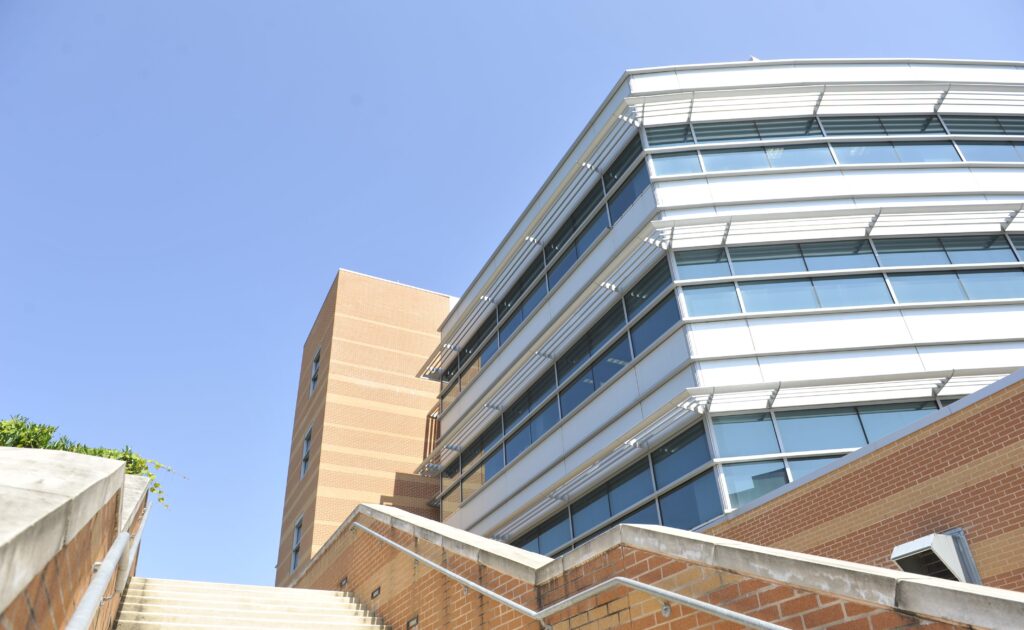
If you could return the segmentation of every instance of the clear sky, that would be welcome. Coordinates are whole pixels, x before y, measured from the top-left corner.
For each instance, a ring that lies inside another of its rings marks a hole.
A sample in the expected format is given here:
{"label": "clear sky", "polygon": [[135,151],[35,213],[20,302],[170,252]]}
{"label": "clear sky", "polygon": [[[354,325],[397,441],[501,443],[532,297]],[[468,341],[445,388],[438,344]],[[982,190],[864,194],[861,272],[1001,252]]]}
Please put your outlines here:
{"label": "clear sky", "polygon": [[58,425],[75,440],[134,449],[179,469],[187,478],[165,478],[171,509],[154,511],[145,533],[139,573],[146,576],[272,584],[302,342],[338,266],[452,294],[460,294],[626,68],[761,58],[880,56],[1024,59],[1024,1],[744,2],[385,2],[230,0],[0,0],[0,418],[17,413]]}

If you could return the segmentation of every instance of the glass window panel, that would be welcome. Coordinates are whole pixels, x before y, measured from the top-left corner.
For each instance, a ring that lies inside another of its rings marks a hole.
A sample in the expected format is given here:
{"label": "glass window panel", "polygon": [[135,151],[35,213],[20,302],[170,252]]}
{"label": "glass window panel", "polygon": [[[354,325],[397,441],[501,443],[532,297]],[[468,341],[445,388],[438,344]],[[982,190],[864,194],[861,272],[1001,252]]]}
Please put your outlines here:
{"label": "glass window panel", "polygon": [[557,401],[553,399],[530,420],[528,425],[530,429],[532,442],[536,442],[546,433],[558,423],[559,419]]}
{"label": "glass window panel", "polygon": [[603,187],[599,184],[595,184],[577,206],[563,225],[558,229],[545,248],[545,254],[548,261],[553,260],[569,241],[570,237],[581,224],[589,217],[604,195]]}
{"label": "glass window panel", "polygon": [[556,387],[555,370],[551,368],[532,385],[528,391],[531,403],[531,409],[535,409]]}
{"label": "glass window panel", "polygon": [[506,440],[505,444],[506,462],[511,462],[523,452],[532,443],[532,439],[529,425],[523,427]]}
{"label": "glass window panel", "polygon": [[881,122],[887,133],[891,135],[910,134],[941,134],[946,132],[936,116],[928,115],[917,115],[915,116],[881,116]]}
{"label": "glass window panel", "polygon": [[711,285],[688,287],[683,290],[688,316],[695,317],[736,313],[740,313],[740,307],[734,284],[727,284]]}
{"label": "glass window panel", "polygon": [[641,163],[610,199],[608,205],[610,219],[613,225],[617,221],[650,184],[648,170],[645,164]]}
{"label": "glass window panel", "polygon": [[1019,298],[1024,297],[1024,270],[1015,269],[1013,270],[983,271],[962,271],[957,273],[970,300]]}
{"label": "glass window panel", "polygon": [[924,237],[920,238],[908,238],[882,239],[874,242],[878,253],[882,266],[903,266],[948,264],[949,260],[938,238]]}
{"label": "glass window panel", "polygon": [[894,274],[889,277],[899,302],[906,303],[942,301],[953,301],[962,300],[966,298],[955,273],[942,273]]}
{"label": "glass window panel", "polygon": [[665,297],[660,304],[653,309],[631,328],[631,333],[634,355],[638,355],[648,347],[677,322],[681,319],[674,292]]}
{"label": "glass window panel", "polygon": [[937,404],[930,402],[916,403],[860,407],[858,411],[869,443],[873,442],[917,421],[937,409]]}
{"label": "glass window panel", "polygon": [[722,507],[713,470],[709,470],[659,498],[663,523],[666,526],[684,529],[691,529],[714,518],[722,513]]}
{"label": "glass window panel", "polygon": [[571,531],[567,511],[564,511],[552,519],[547,522],[539,528],[538,545],[539,553],[547,555],[554,551],[571,539]]}
{"label": "glass window panel", "polygon": [[444,490],[450,487],[455,479],[459,476],[460,468],[459,459],[457,456],[454,461],[445,468],[441,476],[441,488]]}
{"label": "glass window panel", "polygon": [[825,466],[840,456],[832,456],[830,457],[822,457],[794,459],[789,460],[790,471],[794,481],[796,481]]}
{"label": "glass window panel", "polygon": [[698,424],[657,449],[652,454],[655,476],[658,488],[665,487],[696,468],[710,460],[710,452],[706,436],[702,424]]}
{"label": "glass window panel", "polygon": [[514,546],[536,553],[539,553],[539,542],[536,534],[528,537],[523,538],[516,542]]}
{"label": "glass window panel", "polygon": [[653,501],[646,505],[617,520],[615,524],[649,524],[656,525],[660,524],[658,520],[657,507]]}
{"label": "glass window panel", "polygon": [[759,120],[755,122],[761,139],[797,137],[813,137],[822,135],[820,128],[813,117],[806,118],[794,118]]}
{"label": "glass window panel", "polygon": [[441,506],[442,518],[445,518],[455,513],[461,505],[461,490],[459,486],[456,486],[451,492],[443,497],[441,501]]}
{"label": "glass window panel", "polygon": [[898,142],[894,144],[901,161],[909,163],[944,162],[962,162],[951,142],[913,143],[906,143]]}
{"label": "glass window panel", "polygon": [[943,119],[952,134],[1003,134],[1003,129],[996,116],[956,115],[944,115]]}
{"label": "glass window panel", "polygon": [[747,414],[743,415],[717,417],[713,419],[714,434],[720,457],[727,457],[768,454],[780,452],[778,443],[771,419],[770,414]]}
{"label": "glass window panel", "polygon": [[577,258],[581,258],[589,248],[605,230],[608,226],[607,216],[603,212],[594,216],[590,223],[579,235],[576,240],[575,247],[577,254]]}
{"label": "glass window panel", "polygon": [[763,169],[769,168],[768,158],[763,147],[756,147],[752,148],[709,150],[702,151],[705,167],[708,172],[738,170]]}
{"label": "glass window panel", "polygon": [[462,467],[464,470],[474,465],[479,459],[482,453],[498,442],[502,435],[501,419],[496,420],[481,435],[467,446],[463,451],[461,455],[462,459]]}
{"label": "glass window panel", "polygon": [[590,357],[591,349],[590,343],[588,338],[585,336],[565,352],[556,362],[557,369],[560,382],[566,382],[575,372]]}
{"label": "glass window panel", "polygon": [[623,336],[620,340],[602,354],[593,364],[592,369],[595,390],[607,382],[631,361],[632,357],[627,337]]}
{"label": "glass window panel", "polygon": [[840,116],[836,117],[827,117],[820,119],[827,135],[833,136],[844,135],[885,135],[886,131],[878,117],[872,116]]}
{"label": "glass window panel", "polygon": [[499,346],[498,334],[494,334],[490,339],[482,348],[480,354],[479,358],[481,366],[486,365],[498,350]]}
{"label": "glass window panel", "polygon": [[504,466],[504,456],[503,449],[499,448],[484,461],[484,477],[485,481],[494,477]]}
{"label": "glass window panel", "polygon": [[498,315],[499,319],[505,315],[516,303],[524,293],[528,291],[531,285],[542,273],[544,265],[543,256],[538,255],[522,273],[513,286],[506,293],[504,297],[497,305]]}
{"label": "glass window panel", "polygon": [[521,310],[517,309],[507,316],[507,317],[499,330],[499,337],[502,343],[506,343],[511,337],[522,323],[523,321],[523,314]]}
{"label": "glass window panel", "polygon": [[1015,149],[1012,143],[982,142],[970,142],[960,141],[958,144],[966,160],[971,161],[1002,162],[1018,162],[1023,160]]}
{"label": "glass window panel", "polygon": [[841,277],[833,278],[814,278],[813,283],[819,300],[822,307],[840,307],[887,304],[894,303],[882,276],[878,275],[866,276]]}
{"label": "glass window panel", "polygon": [[605,172],[603,177],[606,191],[611,189],[625,174],[631,165],[642,152],[642,147],[639,135],[636,135],[615,159]]}
{"label": "glass window panel", "polygon": [[587,339],[592,350],[596,350],[622,330],[625,324],[624,316],[620,304],[616,303],[587,333]]}
{"label": "glass window panel", "polygon": [[688,144],[694,142],[689,124],[680,124],[645,128],[649,146],[663,146],[677,144]]}
{"label": "glass window panel", "polygon": [[646,457],[612,479],[608,485],[608,499],[612,514],[618,514],[651,494],[654,490],[651,477],[651,472]]}
{"label": "glass window panel", "polygon": [[788,482],[783,461],[760,462],[731,464],[723,466],[725,478],[731,504],[733,508],[739,508],[784,485]]}
{"label": "glass window panel", "polygon": [[1008,236],[1009,237],[1017,251],[1018,255],[1024,261],[1024,234],[1013,234]]}
{"label": "glass window panel", "polygon": [[766,147],[765,150],[769,161],[772,168],[799,167],[825,165],[833,165],[834,161],[827,146],[823,145],[793,145],[787,146]]}
{"label": "glass window panel", "polygon": [[530,399],[527,392],[514,402],[504,411],[503,417],[506,434],[514,428],[528,415],[531,409]]}
{"label": "glass window panel", "polygon": [[553,288],[575,263],[577,255],[574,247],[565,251],[564,255],[549,269],[547,276],[548,286]]}
{"label": "glass window panel", "polygon": [[867,443],[858,416],[853,408],[840,408],[781,412],[777,412],[776,417],[784,451],[791,452],[860,447]]}
{"label": "glass window panel", "polygon": [[672,283],[671,275],[667,265],[659,263],[653,268],[628,291],[624,299],[627,314],[630,319],[654,299],[658,294]]}
{"label": "glass window panel", "polygon": [[1016,135],[1024,135],[1024,116],[999,116],[998,119],[1001,126],[1007,134]]}
{"label": "glass window panel", "polygon": [[572,504],[571,509],[573,530],[577,536],[584,533],[610,518],[612,513],[609,507],[608,495],[603,487],[597,491]]}
{"label": "glass window panel", "polygon": [[854,240],[852,241],[838,241],[800,244],[800,247],[804,257],[804,262],[809,270],[815,271],[870,267],[876,267],[877,263],[868,241],[864,240]]}
{"label": "glass window panel", "polygon": [[799,248],[795,243],[786,245],[773,245],[738,247],[729,249],[734,271],[737,275],[800,272],[807,270]]}
{"label": "glass window panel", "polygon": [[457,398],[460,393],[459,383],[455,383],[446,392],[442,394],[440,401],[440,409],[443,411],[451,407],[451,406]]}
{"label": "glass window panel", "polygon": [[463,502],[467,501],[477,492],[484,482],[484,470],[482,464],[464,475],[462,482],[462,498]]}
{"label": "glass window panel", "polygon": [[798,279],[796,280],[778,280],[740,283],[740,290],[743,296],[744,303],[748,312],[759,312],[781,310],[812,309],[819,308],[810,279]]}
{"label": "glass window panel", "polygon": [[685,280],[698,279],[730,275],[729,267],[724,248],[676,251],[674,255],[679,277]]}
{"label": "glass window panel", "polygon": [[840,164],[896,163],[900,161],[895,149],[891,143],[847,143],[842,144],[834,144],[833,147]]}
{"label": "glass window panel", "polygon": [[535,286],[523,301],[518,309],[522,311],[524,320],[540,303],[546,295],[546,286],[542,278],[539,283]]}
{"label": "glass window panel", "polygon": [[755,140],[760,137],[754,121],[726,121],[724,122],[714,122],[694,123],[694,132],[699,142]]}
{"label": "glass window panel", "polygon": [[955,264],[1017,262],[1005,237],[1001,234],[994,235],[988,235],[953,237],[943,237],[941,240],[950,259]]}
{"label": "glass window panel", "polygon": [[653,159],[655,174],[661,176],[700,173],[701,171],[700,163],[696,152],[687,152],[689,153],[667,154],[655,155]]}
{"label": "glass window panel", "polygon": [[562,414],[567,415],[570,413],[595,390],[594,380],[591,368],[587,368],[583,373],[578,376],[558,394],[561,402]]}

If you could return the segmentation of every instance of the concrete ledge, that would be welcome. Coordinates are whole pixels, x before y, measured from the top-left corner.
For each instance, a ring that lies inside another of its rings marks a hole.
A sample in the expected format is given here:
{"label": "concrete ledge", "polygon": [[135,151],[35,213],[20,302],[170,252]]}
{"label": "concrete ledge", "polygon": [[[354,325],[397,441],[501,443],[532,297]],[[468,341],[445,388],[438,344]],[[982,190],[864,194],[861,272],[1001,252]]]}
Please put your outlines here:
{"label": "concrete ledge", "polygon": [[792,586],[800,589],[863,602],[912,614],[924,618],[971,626],[998,629],[1019,628],[1024,617],[1024,593],[945,580],[740,542],[699,533],[652,525],[619,525],[556,559],[529,552],[391,507],[361,504],[331,537],[314,559],[349,530],[352,522],[362,515],[476,561],[494,570],[536,585],[543,584],[603,553],[621,545],[744,576]]}
{"label": "concrete ledge", "polygon": [[0,573],[0,611],[4,610],[11,602],[46,565],[95,515],[124,485],[124,462],[72,453],[34,449],[0,447]]}
{"label": "concrete ledge", "polygon": [[125,475],[119,522],[119,531],[125,531],[135,519],[145,500],[151,481],[147,475]]}

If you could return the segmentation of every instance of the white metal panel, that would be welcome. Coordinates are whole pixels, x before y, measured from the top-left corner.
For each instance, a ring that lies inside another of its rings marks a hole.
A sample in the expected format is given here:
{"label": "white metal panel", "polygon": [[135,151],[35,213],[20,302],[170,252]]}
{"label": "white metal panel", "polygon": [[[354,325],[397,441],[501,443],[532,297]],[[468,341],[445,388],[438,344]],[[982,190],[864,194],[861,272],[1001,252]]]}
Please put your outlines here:
{"label": "white metal panel", "polygon": [[942,370],[999,367],[1007,366],[1012,367],[1024,366],[1024,342],[1003,342],[1005,343],[963,344],[943,346],[923,347],[919,350],[923,362],[927,370]]}
{"label": "white metal panel", "polygon": [[765,357],[760,357],[760,365],[766,381],[811,380],[826,375],[833,378],[846,377],[856,377],[880,374],[890,374],[919,371],[925,369],[915,349],[911,348],[880,349]]}
{"label": "white metal panel", "polygon": [[696,323],[687,326],[688,339],[693,357],[701,359],[751,354],[755,352],[754,342],[746,320],[728,320],[730,321]]}
{"label": "white metal panel", "polygon": [[883,311],[834,314],[811,314],[787,317],[752,319],[749,323],[750,335],[757,353],[771,353],[805,351],[825,351],[835,349],[867,347],[883,345],[910,344],[912,340],[898,311]]}
{"label": "white metal panel", "polygon": [[[658,207],[683,206],[694,206],[699,205],[712,206],[714,202],[706,178],[684,180],[665,182],[660,182],[655,185],[655,194]],[[714,208],[709,207],[700,210],[699,214],[714,215]]]}
{"label": "white metal panel", "polygon": [[714,202],[720,204],[731,204],[757,202],[768,200],[801,199],[820,197],[848,196],[864,191],[853,189],[841,170],[830,169],[821,171],[803,172],[782,172],[747,175],[726,176],[709,178],[708,183]]}
{"label": "white metal panel", "polygon": [[684,329],[678,329],[647,355],[633,368],[637,385],[639,392],[644,392],[654,387],[668,376],[676,371],[689,360],[689,352]]}
{"label": "white metal panel", "polygon": [[747,358],[731,359],[702,360],[695,363],[695,369],[698,385],[702,387],[762,382],[768,379],[762,378],[762,373],[756,358],[748,357]]}
{"label": "white metal panel", "polygon": [[909,309],[904,312],[904,319],[911,336],[918,343],[932,343],[950,341],[992,341],[1024,337],[1024,305],[973,305],[947,308]]}

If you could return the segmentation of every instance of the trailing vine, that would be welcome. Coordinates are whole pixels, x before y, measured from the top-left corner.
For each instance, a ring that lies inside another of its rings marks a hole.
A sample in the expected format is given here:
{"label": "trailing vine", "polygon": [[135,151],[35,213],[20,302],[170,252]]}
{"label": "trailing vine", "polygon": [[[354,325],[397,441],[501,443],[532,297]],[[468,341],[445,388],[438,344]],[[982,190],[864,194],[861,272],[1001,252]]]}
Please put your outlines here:
{"label": "trailing vine", "polygon": [[168,507],[161,484],[157,480],[156,473],[161,470],[173,473],[171,468],[155,460],[145,458],[134,452],[128,445],[119,450],[101,447],[95,447],[76,442],[63,435],[54,439],[58,426],[32,422],[24,416],[15,415],[6,420],[0,420],[0,446],[45,449],[71,452],[124,461],[126,474],[145,475],[150,479],[149,490],[161,505]]}

